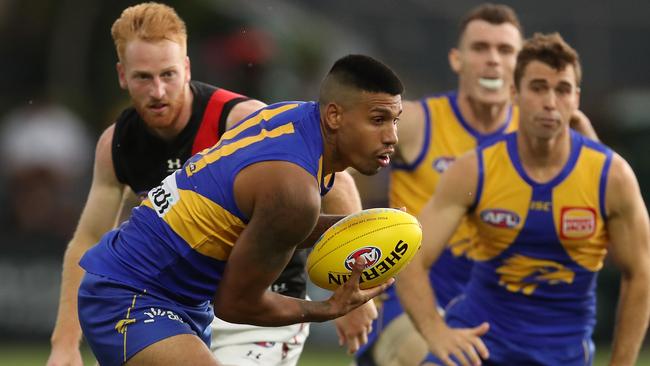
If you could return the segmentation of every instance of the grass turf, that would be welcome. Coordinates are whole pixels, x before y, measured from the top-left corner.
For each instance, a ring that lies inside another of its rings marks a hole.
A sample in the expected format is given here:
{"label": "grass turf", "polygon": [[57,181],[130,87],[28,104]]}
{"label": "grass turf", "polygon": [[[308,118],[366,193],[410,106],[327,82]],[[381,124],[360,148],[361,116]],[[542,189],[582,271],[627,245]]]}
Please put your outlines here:
{"label": "grass turf", "polygon": [[[47,343],[28,344],[8,344],[4,342],[0,346],[0,366],[40,366],[45,364],[49,351],[49,347]],[[308,346],[302,356],[299,363],[300,366],[348,366],[351,362],[351,358],[345,354],[344,350],[339,348]],[[596,356],[594,366],[603,366],[607,365],[609,354],[609,350],[605,347],[599,347]],[[650,366],[650,347],[645,346],[636,365],[640,366]],[[87,348],[83,348],[83,352],[85,364],[90,366],[95,364],[91,354]]]}

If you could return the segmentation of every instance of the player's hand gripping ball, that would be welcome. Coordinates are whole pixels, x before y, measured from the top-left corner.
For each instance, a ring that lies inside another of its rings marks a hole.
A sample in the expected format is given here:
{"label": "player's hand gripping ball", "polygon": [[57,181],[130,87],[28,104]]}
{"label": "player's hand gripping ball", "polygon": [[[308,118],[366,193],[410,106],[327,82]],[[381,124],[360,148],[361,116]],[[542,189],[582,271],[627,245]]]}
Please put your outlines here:
{"label": "player's hand gripping ball", "polygon": [[381,284],[397,274],[407,265],[419,249],[421,244],[422,232],[420,224],[415,217],[401,210],[385,208],[375,208],[361,211],[348,216],[341,220],[324,232],[315,245],[307,260],[306,266],[307,272],[312,282],[323,289],[334,290],[349,279],[353,265],[357,257],[363,256],[367,262],[360,280],[360,287],[364,289],[376,286]]}

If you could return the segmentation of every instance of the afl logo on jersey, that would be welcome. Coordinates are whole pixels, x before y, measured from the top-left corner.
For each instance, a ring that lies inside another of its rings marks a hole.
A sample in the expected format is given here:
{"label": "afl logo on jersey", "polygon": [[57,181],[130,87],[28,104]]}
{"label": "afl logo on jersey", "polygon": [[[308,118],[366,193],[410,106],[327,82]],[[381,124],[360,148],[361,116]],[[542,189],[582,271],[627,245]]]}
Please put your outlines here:
{"label": "afl logo on jersey", "polygon": [[443,156],[436,159],[434,161],[432,165],[434,169],[435,170],[439,173],[441,174],[448,169],[450,165],[454,162],[455,158],[453,157],[447,157]]}
{"label": "afl logo on jersey", "polygon": [[501,209],[490,209],[481,211],[480,216],[481,220],[486,223],[493,226],[501,228],[515,228],[519,225],[520,221],[519,215],[512,211]]}
{"label": "afl logo on jersey", "polygon": [[588,207],[562,207],[560,225],[561,225],[560,232],[561,239],[585,239],[590,237],[596,232],[596,212],[594,208]]}
{"label": "afl logo on jersey", "polygon": [[352,270],[352,268],[355,262],[356,258],[361,257],[365,258],[366,262],[365,268],[369,268],[373,266],[380,260],[381,256],[381,251],[379,248],[370,246],[359,249],[355,251],[348,256],[345,261],[345,266],[348,270]]}

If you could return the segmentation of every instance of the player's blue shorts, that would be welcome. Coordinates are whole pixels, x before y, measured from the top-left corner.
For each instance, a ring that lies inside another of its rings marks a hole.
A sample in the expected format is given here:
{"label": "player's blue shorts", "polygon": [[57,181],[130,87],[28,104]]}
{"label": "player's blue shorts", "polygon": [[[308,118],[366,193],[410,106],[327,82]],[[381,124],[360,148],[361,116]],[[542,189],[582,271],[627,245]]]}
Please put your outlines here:
{"label": "player's blue shorts", "polygon": [[[595,347],[590,338],[570,343],[549,345],[542,343],[534,345],[516,341],[516,338],[509,339],[495,335],[495,331],[491,329],[481,338],[488,349],[490,356],[488,360],[482,360],[482,365],[487,366],[553,366],[557,365],[568,366],[592,366]],[[452,310],[456,304],[445,314],[447,324],[453,328],[464,328],[477,326],[482,322],[468,321],[472,316],[457,309],[458,315]],[[431,362],[438,365],[444,365],[436,357],[429,353],[422,363]],[[452,360],[457,361],[453,356]]]}
{"label": "player's blue shorts", "polygon": [[79,318],[84,335],[100,365],[105,366],[121,365],[138,352],[148,346],[171,336],[182,334],[196,334],[210,347],[211,325],[214,315],[209,302],[196,307],[182,305],[165,297],[101,276],[86,273],[80,286],[78,298]]}
{"label": "player's blue shorts", "polygon": [[[489,337],[483,336],[482,339],[491,354],[488,360],[482,360],[482,366],[555,366],[560,365],[565,366],[589,366],[593,364],[594,346],[592,341],[588,340],[579,345],[561,347],[537,346],[538,347],[518,345],[510,342],[497,342]],[[445,365],[430,353],[429,353],[422,363],[430,362],[439,365]],[[457,361],[453,356],[452,360]]]}

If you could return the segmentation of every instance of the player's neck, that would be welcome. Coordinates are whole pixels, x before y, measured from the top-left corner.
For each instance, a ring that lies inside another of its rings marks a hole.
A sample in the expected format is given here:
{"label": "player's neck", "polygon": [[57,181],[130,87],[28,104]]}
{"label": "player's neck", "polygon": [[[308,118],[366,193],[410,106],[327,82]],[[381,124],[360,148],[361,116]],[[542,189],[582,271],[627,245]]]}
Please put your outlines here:
{"label": "player's neck", "polygon": [[192,115],[193,95],[192,91],[188,83],[187,83],[182,107],[178,115],[172,123],[164,127],[156,128],[152,129],[152,132],[161,139],[167,141],[171,141],[176,138],[187,125]]}
{"label": "player's neck", "polygon": [[322,172],[323,176],[345,169],[346,168],[340,169],[337,163],[337,154],[334,141],[334,137],[332,133],[325,125],[323,120],[323,116],[321,113],[320,118],[320,127],[323,144],[322,167]]}
{"label": "player's neck", "polygon": [[511,104],[507,102],[499,103],[486,103],[478,101],[463,93],[459,92],[457,101],[460,112],[465,120],[469,125],[480,133],[487,134],[494,132],[503,126],[506,121],[507,114]]}
{"label": "player's neck", "polygon": [[528,135],[524,132],[517,132],[517,147],[520,160],[525,171],[530,178],[539,183],[545,183],[551,180],[559,174],[569,159],[571,148],[571,140],[568,128],[553,138],[540,138]]}

